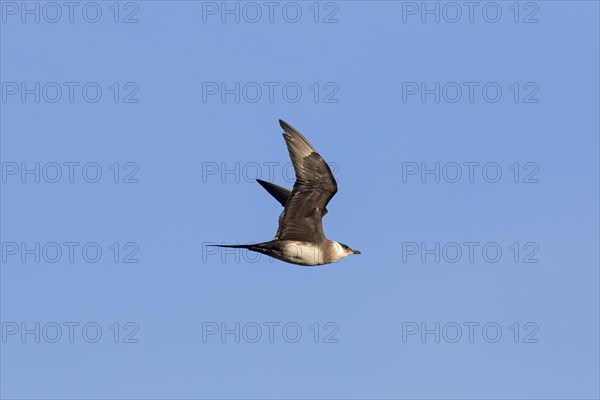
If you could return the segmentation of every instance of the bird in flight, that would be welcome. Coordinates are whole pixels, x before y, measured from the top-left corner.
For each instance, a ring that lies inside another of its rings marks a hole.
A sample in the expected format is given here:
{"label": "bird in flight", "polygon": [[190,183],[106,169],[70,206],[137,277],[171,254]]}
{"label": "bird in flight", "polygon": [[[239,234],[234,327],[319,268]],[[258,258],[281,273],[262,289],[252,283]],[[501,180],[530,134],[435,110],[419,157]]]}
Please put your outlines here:
{"label": "bird in flight", "polygon": [[292,191],[277,185],[258,179],[257,180],[284,208],[279,218],[279,227],[273,240],[267,242],[244,245],[211,245],[216,247],[242,248],[261,253],[286,262],[306,266],[314,266],[332,263],[352,254],[361,254],[359,250],[354,250],[342,243],[326,239],[322,225],[322,219],[327,213],[326,206],[338,190],[336,181],[328,165],[309,142],[294,128],[282,120],[278,120],[284,131],[283,136],[285,140],[294,169],[296,178]]}

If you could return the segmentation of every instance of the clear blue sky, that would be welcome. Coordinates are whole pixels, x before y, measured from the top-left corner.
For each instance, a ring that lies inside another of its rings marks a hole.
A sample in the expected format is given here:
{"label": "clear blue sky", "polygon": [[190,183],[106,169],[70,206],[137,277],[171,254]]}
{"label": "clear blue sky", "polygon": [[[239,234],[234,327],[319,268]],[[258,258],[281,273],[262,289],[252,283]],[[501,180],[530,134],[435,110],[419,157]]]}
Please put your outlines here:
{"label": "clear blue sky", "polygon": [[[277,3],[272,9],[262,3],[226,3],[233,14],[224,12],[222,3],[185,1],[98,2],[73,8],[36,3],[0,2],[2,214],[1,318],[2,324],[0,394],[3,398],[154,398],[518,398],[599,398],[599,191],[599,2],[558,1],[481,3],[472,9],[451,3],[428,2],[429,15],[420,2]],[[277,120],[282,117],[306,136],[334,169],[340,187],[324,220],[325,234],[364,253],[324,267],[304,268],[243,253],[207,253],[203,244],[265,241],[273,238],[281,206],[252,180],[257,176],[291,188],[288,156]]]}

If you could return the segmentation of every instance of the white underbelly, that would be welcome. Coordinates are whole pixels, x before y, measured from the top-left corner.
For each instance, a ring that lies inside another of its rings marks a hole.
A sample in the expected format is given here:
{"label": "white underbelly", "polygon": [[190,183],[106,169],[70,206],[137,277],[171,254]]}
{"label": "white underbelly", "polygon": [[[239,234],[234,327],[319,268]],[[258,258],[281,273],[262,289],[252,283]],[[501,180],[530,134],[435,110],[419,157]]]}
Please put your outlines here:
{"label": "white underbelly", "polygon": [[283,256],[286,261],[302,265],[312,266],[324,264],[323,252],[317,244],[306,242],[288,241],[284,247]]}

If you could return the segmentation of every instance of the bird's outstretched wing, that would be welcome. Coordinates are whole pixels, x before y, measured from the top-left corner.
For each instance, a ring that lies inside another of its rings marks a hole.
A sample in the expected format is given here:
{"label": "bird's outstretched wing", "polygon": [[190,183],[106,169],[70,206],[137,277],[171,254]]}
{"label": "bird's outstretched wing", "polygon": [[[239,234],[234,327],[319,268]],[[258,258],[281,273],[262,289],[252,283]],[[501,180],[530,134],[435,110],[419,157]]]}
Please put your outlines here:
{"label": "bird's outstretched wing", "polygon": [[326,206],[337,191],[337,184],[329,167],[325,161],[301,134],[284,121],[279,120],[281,126],[284,130],[284,137],[296,175],[296,181],[279,220],[279,227],[275,239],[320,242],[326,240],[322,226],[322,217],[327,213]]}

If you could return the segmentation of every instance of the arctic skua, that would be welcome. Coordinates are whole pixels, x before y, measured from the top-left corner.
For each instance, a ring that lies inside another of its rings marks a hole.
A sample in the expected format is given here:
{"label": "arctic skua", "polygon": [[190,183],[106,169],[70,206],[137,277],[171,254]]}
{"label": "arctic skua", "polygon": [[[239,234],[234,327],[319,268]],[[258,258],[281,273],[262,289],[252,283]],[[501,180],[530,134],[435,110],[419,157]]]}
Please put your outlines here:
{"label": "arctic skua", "polygon": [[295,171],[296,181],[291,191],[283,187],[262,180],[256,179],[284,208],[279,218],[279,227],[273,240],[267,242],[243,245],[213,245],[218,247],[241,248],[261,253],[286,262],[306,266],[314,266],[332,263],[352,254],[360,254],[359,250],[354,250],[342,243],[327,239],[324,234],[322,224],[322,219],[327,213],[327,205],[336,193],[338,189],[336,181],[328,165],[309,142],[294,128],[282,120],[278,120],[284,131],[283,135]]}

